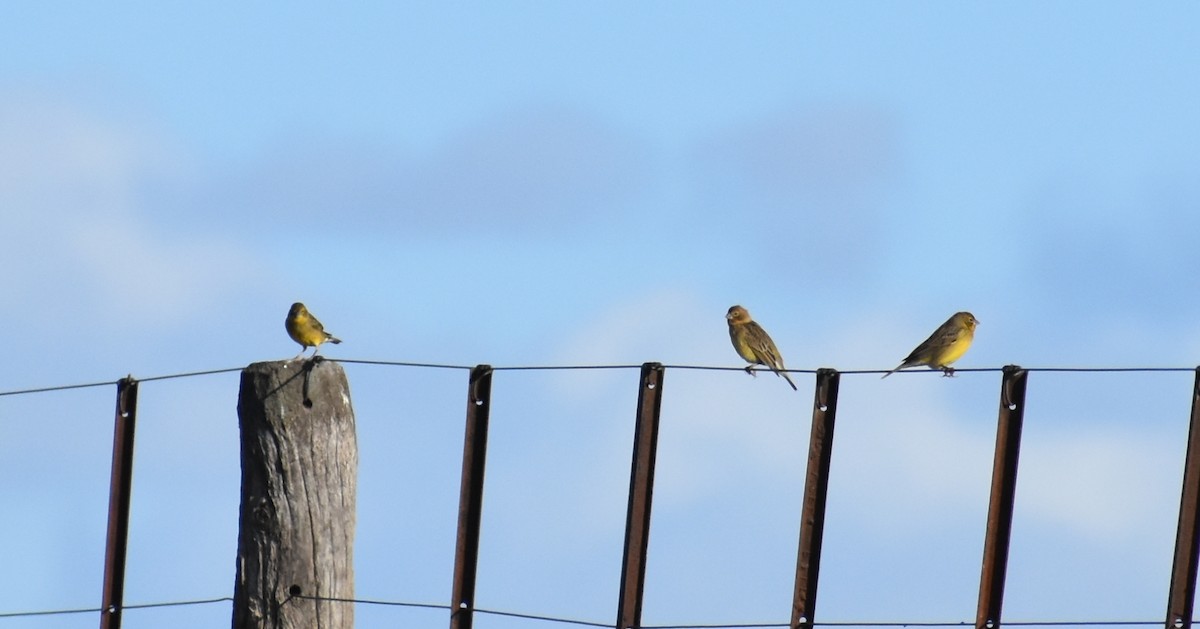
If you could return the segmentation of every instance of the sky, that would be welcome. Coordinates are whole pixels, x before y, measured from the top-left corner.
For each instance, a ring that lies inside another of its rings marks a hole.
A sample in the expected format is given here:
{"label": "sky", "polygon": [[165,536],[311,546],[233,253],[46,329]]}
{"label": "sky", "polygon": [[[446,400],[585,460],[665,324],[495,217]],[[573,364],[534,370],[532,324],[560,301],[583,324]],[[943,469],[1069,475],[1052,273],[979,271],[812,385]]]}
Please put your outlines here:
{"label": "sky", "polygon": [[[1200,364],[1200,246],[1200,6],[1190,2],[747,3],[637,3],[155,3],[11,2],[0,6],[0,280],[10,362],[0,364],[0,392],[231,368],[296,355],[282,325],[290,303],[302,300],[344,343],[321,351],[332,358],[463,365],[738,365],[722,315],[740,303],[769,331],[791,368],[890,369],[950,314],[969,309],[982,323],[960,367],[1186,367]],[[1193,373],[1034,373],[1030,377],[1004,614],[1007,620],[1160,620],[1165,614]],[[974,618],[1001,374],[970,371],[950,380],[925,370],[888,377],[847,374],[842,380],[816,619],[828,621],[969,621]],[[798,393],[769,375],[667,368],[643,617],[645,624],[786,622],[789,618],[814,376],[797,373]],[[615,619],[638,370],[500,372],[495,376],[477,594],[479,607],[604,622]],[[347,364],[360,444],[355,589],[360,598],[427,603],[450,601],[466,371]],[[0,613],[95,607],[100,602],[115,386],[0,397]],[[143,383],[140,392],[126,603],[215,599],[233,594],[238,504],[237,372]],[[230,604],[222,603],[126,612],[124,627],[208,627],[229,622]],[[358,605],[358,627],[439,625],[445,612]],[[3,627],[94,627],[95,614],[4,620]],[[538,622],[479,616],[482,629],[533,626]]]}

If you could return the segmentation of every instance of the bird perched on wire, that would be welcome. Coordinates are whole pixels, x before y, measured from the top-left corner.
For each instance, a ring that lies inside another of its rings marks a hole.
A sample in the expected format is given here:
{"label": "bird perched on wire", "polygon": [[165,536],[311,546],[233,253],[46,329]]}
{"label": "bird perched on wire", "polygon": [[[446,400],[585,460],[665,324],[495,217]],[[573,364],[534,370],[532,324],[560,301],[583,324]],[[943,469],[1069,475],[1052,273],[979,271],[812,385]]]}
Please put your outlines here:
{"label": "bird perched on wire", "polygon": [[291,306],[285,322],[286,329],[290,337],[303,347],[297,358],[304,354],[308,347],[314,347],[314,357],[319,349],[319,345],[327,341],[334,344],[342,343],[339,339],[326,332],[323,326],[307,309],[302,303],[296,302]]}
{"label": "bird perched on wire", "polygon": [[884,378],[898,370],[914,366],[926,365],[931,369],[941,369],[945,376],[952,376],[954,369],[948,366],[961,357],[971,345],[978,320],[969,312],[957,312],[938,328],[933,334],[910,353],[899,366],[882,376]]}
{"label": "bird perched on wire", "polygon": [[731,340],[738,355],[751,364],[745,368],[748,374],[755,375],[753,366],[760,364],[767,367],[777,375],[783,377],[793,389],[798,389],[784,370],[783,360],[773,341],[763,328],[753,320],[747,310],[738,304],[728,309],[726,316]]}

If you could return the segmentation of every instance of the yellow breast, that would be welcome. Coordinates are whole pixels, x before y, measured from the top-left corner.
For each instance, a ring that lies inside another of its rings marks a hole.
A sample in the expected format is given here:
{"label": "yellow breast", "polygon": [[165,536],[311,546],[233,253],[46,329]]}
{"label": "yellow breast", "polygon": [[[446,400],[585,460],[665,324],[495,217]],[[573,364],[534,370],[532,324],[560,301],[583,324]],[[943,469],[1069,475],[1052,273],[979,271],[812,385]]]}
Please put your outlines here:
{"label": "yellow breast", "polygon": [[954,362],[963,356],[970,346],[973,340],[973,330],[966,330],[952,343],[941,349],[934,357],[933,364],[939,366],[945,366]]}
{"label": "yellow breast", "polygon": [[748,362],[753,364],[760,362],[751,344],[751,335],[745,324],[730,324],[729,328],[731,340],[734,347],[739,356]]}
{"label": "yellow breast", "polygon": [[326,340],[326,335],[321,327],[315,325],[311,317],[305,316],[298,316],[287,321],[287,330],[291,338],[298,343],[307,347],[318,346]]}

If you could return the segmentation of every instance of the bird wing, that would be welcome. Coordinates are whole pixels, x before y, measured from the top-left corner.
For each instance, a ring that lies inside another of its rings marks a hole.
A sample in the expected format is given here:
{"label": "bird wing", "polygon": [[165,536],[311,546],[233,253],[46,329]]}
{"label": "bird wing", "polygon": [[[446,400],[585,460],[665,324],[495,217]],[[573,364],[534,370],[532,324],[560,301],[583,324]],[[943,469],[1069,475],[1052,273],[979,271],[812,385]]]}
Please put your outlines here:
{"label": "bird wing", "polygon": [[941,326],[929,340],[934,341],[936,338],[935,346],[944,347],[952,344],[959,340],[967,330],[964,326],[957,325],[952,319]]}
{"label": "bird wing", "polygon": [[904,359],[901,366],[908,366],[928,361],[937,350],[953,344],[964,331],[951,320],[943,324]]}
{"label": "bird wing", "polygon": [[777,372],[783,365],[782,360],[775,345],[765,330],[755,322],[750,322],[748,326],[750,346],[759,362]]}
{"label": "bird wing", "polygon": [[750,325],[755,326],[750,330],[752,339],[751,348],[760,363],[765,365],[778,376],[784,377],[793,390],[798,390],[795,384],[784,370],[785,368],[782,358],[773,342],[764,330],[753,321]]}

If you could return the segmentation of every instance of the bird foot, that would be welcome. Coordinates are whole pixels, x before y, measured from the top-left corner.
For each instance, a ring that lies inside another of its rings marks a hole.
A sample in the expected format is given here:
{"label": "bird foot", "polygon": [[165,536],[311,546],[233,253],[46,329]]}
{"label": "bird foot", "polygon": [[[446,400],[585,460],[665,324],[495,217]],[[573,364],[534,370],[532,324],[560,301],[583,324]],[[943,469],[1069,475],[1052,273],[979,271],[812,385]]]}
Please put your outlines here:
{"label": "bird foot", "polygon": [[746,374],[747,373],[753,377],[756,377],[757,374],[753,365],[752,365],[745,367]]}
{"label": "bird foot", "polygon": [[951,367],[945,366],[941,368],[943,372],[943,377],[954,377],[954,369]]}

